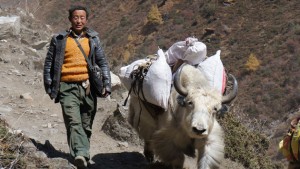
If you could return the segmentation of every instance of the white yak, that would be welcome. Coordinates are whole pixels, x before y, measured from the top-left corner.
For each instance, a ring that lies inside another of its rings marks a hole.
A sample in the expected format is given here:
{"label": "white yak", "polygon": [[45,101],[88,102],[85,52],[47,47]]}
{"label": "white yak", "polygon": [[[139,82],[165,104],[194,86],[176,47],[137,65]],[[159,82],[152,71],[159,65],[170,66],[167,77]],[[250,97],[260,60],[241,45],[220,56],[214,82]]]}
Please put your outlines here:
{"label": "white yak", "polygon": [[224,138],[222,129],[216,119],[216,114],[220,109],[223,103],[228,103],[236,96],[237,90],[237,82],[234,76],[230,75],[233,80],[233,90],[227,96],[222,96],[217,90],[210,87],[204,75],[196,67],[185,64],[180,67],[175,76],[174,81],[174,87],[171,91],[171,95],[169,99],[169,103],[168,110],[164,112],[164,110],[158,107],[141,100],[136,97],[130,97],[129,114],[128,120],[138,133],[141,138],[145,140],[144,153],[148,161],[153,162],[154,156],[167,165],[171,165],[175,169],[179,169],[183,168],[185,156],[189,156],[193,158],[197,158],[197,169],[207,169],[218,168],[224,155]]}

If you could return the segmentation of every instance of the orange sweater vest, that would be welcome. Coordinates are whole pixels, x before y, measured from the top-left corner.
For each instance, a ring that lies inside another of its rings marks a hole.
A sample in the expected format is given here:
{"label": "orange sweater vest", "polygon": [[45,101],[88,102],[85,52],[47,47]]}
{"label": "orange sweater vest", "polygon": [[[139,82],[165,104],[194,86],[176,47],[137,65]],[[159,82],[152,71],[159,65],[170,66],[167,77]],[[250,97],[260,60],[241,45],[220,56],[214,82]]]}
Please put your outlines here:
{"label": "orange sweater vest", "polygon": [[[62,66],[61,79],[62,82],[79,82],[87,80],[89,78],[88,73],[87,63],[84,56],[77,45],[75,41],[72,37],[68,37],[66,43],[65,54],[64,61]],[[87,38],[83,38],[79,40],[79,41],[86,55],[88,56],[90,51],[89,43],[89,39]]]}

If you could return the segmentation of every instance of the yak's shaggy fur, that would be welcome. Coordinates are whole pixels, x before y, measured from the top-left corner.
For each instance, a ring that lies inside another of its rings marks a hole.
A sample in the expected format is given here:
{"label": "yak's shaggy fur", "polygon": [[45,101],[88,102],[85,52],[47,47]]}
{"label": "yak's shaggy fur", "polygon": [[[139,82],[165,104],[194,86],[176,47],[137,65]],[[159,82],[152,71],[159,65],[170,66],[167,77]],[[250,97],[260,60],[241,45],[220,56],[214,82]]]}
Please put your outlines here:
{"label": "yak's shaggy fur", "polygon": [[[224,145],[223,132],[215,117],[217,112],[221,107],[222,95],[216,90],[209,87],[207,80],[201,72],[192,66],[187,65],[183,67],[181,75],[181,84],[188,92],[186,97],[179,95],[175,89],[172,89],[169,101],[169,109],[165,112],[155,112],[156,110],[147,103],[143,103],[137,97],[131,97],[131,101],[129,107],[129,123],[135,128],[138,133],[145,141],[145,146],[144,153],[147,159],[151,161],[153,157],[152,153],[163,162],[175,168],[183,168],[185,156],[194,157],[197,161],[197,169],[207,169],[218,168],[224,155]],[[153,112],[159,114],[155,117],[152,116]]]}

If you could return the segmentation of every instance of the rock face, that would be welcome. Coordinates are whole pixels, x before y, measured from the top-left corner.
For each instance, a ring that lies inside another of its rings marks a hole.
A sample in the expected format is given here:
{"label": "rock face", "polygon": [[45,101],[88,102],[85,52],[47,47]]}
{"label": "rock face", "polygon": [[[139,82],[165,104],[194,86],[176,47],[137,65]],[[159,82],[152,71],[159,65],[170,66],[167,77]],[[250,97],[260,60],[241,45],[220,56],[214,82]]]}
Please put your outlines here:
{"label": "rock face", "polygon": [[128,114],[124,108],[120,105],[119,104],[117,108],[114,112],[113,115],[111,115],[107,118],[102,127],[103,132],[112,137],[113,139],[121,141],[125,141],[130,143],[134,145],[141,145],[142,143],[138,136],[133,130],[129,123],[127,121],[127,114]]}
{"label": "rock face", "polygon": [[112,72],[110,72],[111,78],[111,83],[112,89],[113,91],[120,88],[121,86],[121,81],[119,77]]}
{"label": "rock face", "polygon": [[42,40],[44,41],[39,41],[34,43],[32,46],[33,49],[40,50],[48,44],[49,44],[49,41],[48,41]]}
{"label": "rock face", "polygon": [[18,35],[20,32],[20,17],[18,16],[0,16],[0,40],[8,38],[13,35]]}

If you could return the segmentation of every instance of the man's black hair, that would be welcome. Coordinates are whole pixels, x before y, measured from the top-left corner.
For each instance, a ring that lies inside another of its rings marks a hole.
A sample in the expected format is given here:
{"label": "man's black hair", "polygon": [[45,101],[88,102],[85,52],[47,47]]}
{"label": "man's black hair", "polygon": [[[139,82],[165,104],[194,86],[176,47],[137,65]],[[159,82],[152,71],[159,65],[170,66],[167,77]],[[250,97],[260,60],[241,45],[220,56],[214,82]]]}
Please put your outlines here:
{"label": "man's black hair", "polygon": [[88,9],[86,7],[82,6],[72,6],[69,10],[69,19],[73,18],[72,17],[73,12],[76,10],[84,10],[86,13],[86,19],[88,19],[89,15]]}

